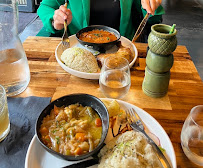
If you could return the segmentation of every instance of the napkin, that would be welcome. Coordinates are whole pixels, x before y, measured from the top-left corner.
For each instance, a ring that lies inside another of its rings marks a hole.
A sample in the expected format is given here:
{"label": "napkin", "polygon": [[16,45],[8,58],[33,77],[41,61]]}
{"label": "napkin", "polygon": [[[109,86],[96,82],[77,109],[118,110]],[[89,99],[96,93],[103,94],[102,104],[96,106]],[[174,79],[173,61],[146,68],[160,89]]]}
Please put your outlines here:
{"label": "napkin", "polygon": [[8,106],[10,122],[10,131],[6,138],[1,142],[0,143],[0,167],[3,168],[8,168],[12,167],[13,168],[17,168],[24,167],[25,159],[27,150],[30,142],[35,133],[35,125],[37,118],[40,114],[43,109],[50,103],[51,98],[49,97],[44,98],[40,97],[36,97],[32,96],[33,97],[21,98],[8,98]]}

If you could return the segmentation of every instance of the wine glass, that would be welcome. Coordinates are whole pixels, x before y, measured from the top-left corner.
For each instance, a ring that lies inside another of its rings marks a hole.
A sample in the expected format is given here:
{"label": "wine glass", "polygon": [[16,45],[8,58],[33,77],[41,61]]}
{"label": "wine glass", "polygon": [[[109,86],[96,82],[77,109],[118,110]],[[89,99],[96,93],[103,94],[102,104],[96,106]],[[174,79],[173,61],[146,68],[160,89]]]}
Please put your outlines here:
{"label": "wine glass", "polygon": [[193,107],[190,112],[190,113],[184,123],[181,134],[181,144],[184,152],[187,157],[193,162],[198,165],[203,166],[203,105],[199,105],[194,107]]}
{"label": "wine glass", "polygon": [[129,90],[131,84],[130,73],[129,63],[128,60],[122,57],[114,56],[110,56],[105,59],[101,69],[100,76],[99,80],[100,88],[106,97],[117,99],[117,98],[121,98],[125,96]]}

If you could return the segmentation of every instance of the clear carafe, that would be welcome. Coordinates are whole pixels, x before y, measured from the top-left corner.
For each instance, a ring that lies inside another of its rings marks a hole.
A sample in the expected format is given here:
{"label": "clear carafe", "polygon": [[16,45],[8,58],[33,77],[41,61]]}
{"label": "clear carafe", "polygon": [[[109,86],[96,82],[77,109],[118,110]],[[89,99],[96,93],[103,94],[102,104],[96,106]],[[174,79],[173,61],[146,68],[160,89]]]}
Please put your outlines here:
{"label": "clear carafe", "polygon": [[27,87],[29,83],[30,79],[30,72],[28,63],[26,55],[21,42],[18,36],[18,9],[17,2],[14,0],[4,0],[0,1],[0,84],[3,85],[6,91],[7,96],[14,96],[19,94],[23,92]]}

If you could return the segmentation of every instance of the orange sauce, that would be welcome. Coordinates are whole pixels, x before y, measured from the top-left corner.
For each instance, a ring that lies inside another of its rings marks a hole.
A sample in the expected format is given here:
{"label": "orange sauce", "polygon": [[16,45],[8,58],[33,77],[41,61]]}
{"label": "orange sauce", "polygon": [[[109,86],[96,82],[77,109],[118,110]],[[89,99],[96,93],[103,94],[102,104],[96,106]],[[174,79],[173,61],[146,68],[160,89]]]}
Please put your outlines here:
{"label": "orange sauce", "polygon": [[109,31],[95,29],[95,30],[90,31],[86,32],[84,32],[80,35],[79,39],[86,42],[95,43],[106,43],[111,42],[117,40],[117,37],[113,34],[115,33],[107,32]]}

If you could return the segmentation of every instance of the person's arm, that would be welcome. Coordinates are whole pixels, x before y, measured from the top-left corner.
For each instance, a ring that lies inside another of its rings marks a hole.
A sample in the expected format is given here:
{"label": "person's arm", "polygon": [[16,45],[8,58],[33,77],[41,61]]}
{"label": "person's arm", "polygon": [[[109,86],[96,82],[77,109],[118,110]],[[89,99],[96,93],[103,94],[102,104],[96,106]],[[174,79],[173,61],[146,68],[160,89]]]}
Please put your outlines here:
{"label": "person's arm", "polygon": [[142,8],[144,9],[149,13],[153,15],[155,14],[155,10],[161,5],[162,0],[141,0]]}
{"label": "person's arm", "polygon": [[161,5],[162,0],[141,0],[142,7],[141,7],[143,15],[143,17],[145,16],[147,12],[151,14],[150,19],[149,17],[148,24],[154,25],[152,24],[161,23],[162,21],[162,16],[165,12],[162,6]]}
{"label": "person's arm", "polygon": [[62,5],[58,8],[60,9],[55,10],[52,23],[53,27],[57,30],[60,30],[64,28],[64,21],[66,20],[68,26],[71,23],[72,19],[72,13],[70,9],[68,9],[63,5]]}
{"label": "person's arm", "polygon": [[53,34],[54,34],[58,31],[53,27],[52,23],[55,10],[59,9],[60,5],[61,5],[64,3],[63,1],[61,2],[62,4],[60,4],[55,0],[43,0],[40,4],[39,9],[38,7],[37,13],[42,21],[43,24],[47,31]]}

